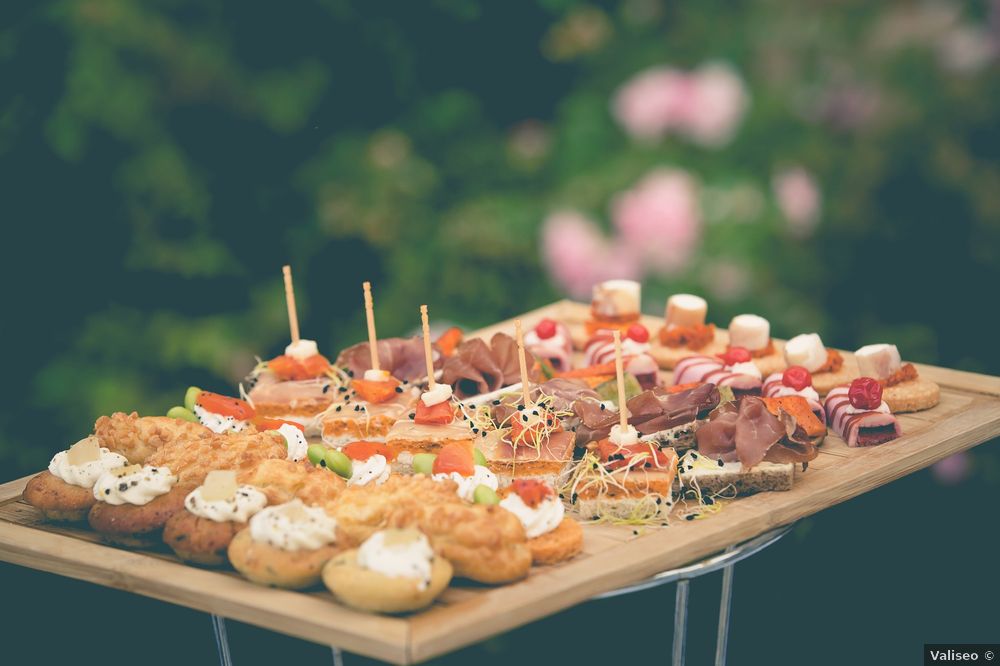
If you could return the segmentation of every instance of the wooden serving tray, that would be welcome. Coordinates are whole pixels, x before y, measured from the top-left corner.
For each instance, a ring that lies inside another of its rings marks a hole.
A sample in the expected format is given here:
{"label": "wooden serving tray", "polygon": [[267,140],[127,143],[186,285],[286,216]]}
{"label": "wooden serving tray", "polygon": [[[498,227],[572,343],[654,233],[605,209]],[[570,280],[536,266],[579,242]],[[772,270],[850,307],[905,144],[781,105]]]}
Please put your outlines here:
{"label": "wooden serving tray", "polygon": [[[428,611],[404,617],[389,617],[355,612],[336,603],[327,591],[295,592],[266,588],[250,583],[233,572],[202,569],[183,564],[164,552],[135,552],[104,545],[87,529],[46,525],[34,509],[19,500],[28,477],[0,485],[0,560],[128,591],[242,621],[318,643],[335,645],[345,650],[401,664],[419,662],[469,645],[583,602],[593,596],[694,561],[868,491],[1000,435],[1000,378],[927,366],[918,366],[920,374],[941,384],[941,403],[932,410],[900,417],[905,435],[892,443],[870,448],[849,448],[838,438],[830,434],[806,472],[798,475],[792,491],[760,494],[730,502],[720,513],[693,521],[674,521],[669,527],[642,529],[637,536],[629,526],[585,525],[585,553],[562,565],[536,568],[526,580],[499,588],[454,584]],[[526,327],[547,316],[577,327],[587,316],[587,306],[563,300],[521,316]],[[487,338],[497,331],[513,332],[512,319],[474,333]],[[653,333],[663,324],[660,318],[644,318]]]}

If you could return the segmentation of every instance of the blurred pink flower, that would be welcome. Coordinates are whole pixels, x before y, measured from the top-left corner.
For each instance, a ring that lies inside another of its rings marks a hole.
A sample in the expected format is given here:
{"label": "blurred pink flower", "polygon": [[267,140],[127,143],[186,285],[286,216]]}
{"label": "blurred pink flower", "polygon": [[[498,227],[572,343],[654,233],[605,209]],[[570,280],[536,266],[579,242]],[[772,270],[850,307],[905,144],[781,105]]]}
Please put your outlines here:
{"label": "blurred pink flower", "polygon": [[969,454],[961,452],[944,459],[933,465],[932,472],[937,481],[946,485],[953,485],[961,482],[967,478],[971,471],[971,463]]}
{"label": "blurred pink flower", "polygon": [[746,110],[748,98],[742,79],[730,66],[718,63],[708,63],[689,73],[666,66],[650,68],[635,75],[617,90],[612,101],[612,110],[615,117],[629,135],[638,140],[648,141],[660,139],[669,132],[674,131],[701,145],[712,147],[722,146],[731,139]]}
{"label": "blurred pink flower", "polygon": [[542,249],[544,263],[555,283],[573,297],[585,299],[590,297],[592,286],[599,281],[615,278],[639,279],[641,275],[640,265],[630,247],[617,240],[609,240],[602,235],[596,224],[576,211],[559,211],[549,215],[542,224]]}
{"label": "blurred pink flower", "polygon": [[797,237],[806,237],[812,234],[818,222],[821,208],[821,195],[812,174],[802,167],[794,167],[775,174],[772,184],[779,208],[787,221],[790,232]]}
{"label": "blurred pink flower", "polygon": [[612,203],[611,210],[613,220],[623,242],[649,269],[659,273],[673,273],[687,265],[693,254],[701,234],[702,217],[698,199],[698,188],[693,178],[683,170],[661,169],[649,173],[631,189],[619,194]]}

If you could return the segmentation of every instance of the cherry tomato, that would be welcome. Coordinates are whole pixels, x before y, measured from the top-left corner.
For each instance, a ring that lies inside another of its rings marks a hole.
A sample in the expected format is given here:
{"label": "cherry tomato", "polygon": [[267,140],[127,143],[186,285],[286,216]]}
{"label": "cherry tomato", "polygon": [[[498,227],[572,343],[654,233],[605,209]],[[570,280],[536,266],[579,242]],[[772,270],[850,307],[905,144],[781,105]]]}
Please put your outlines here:
{"label": "cherry tomato", "polygon": [[292,425],[304,432],[305,430],[303,425],[296,422],[283,419],[257,416],[253,419],[252,423],[261,431],[270,430],[276,430],[285,425]]}
{"label": "cherry tomato", "polygon": [[303,372],[307,378],[315,378],[323,376],[327,374],[331,367],[328,359],[324,356],[320,354],[316,354],[307,358],[300,362]]}
{"label": "cherry tomato", "polygon": [[805,368],[801,366],[790,366],[783,372],[782,379],[782,384],[795,390],[800,391],[812,385],[812,380],[811,373]]}
{"label": "cherry tomato", "polygon": [[417,401],[414,422],[418,424],[427,425],[445,425],[451,423],[454,417],[454,410],[450,401],[444,401],[433,406],[427,408],[422,399]]}
{"label": "cherry tomato", "polygon": [[718,357],[728,366],[751,361],[752,357],[749,351],[742,347],[731,347],[723,354],[719,354]]}
{"label": "cherry tomato", "polygon": [[627,328],[626,337],[640,343],[644,343],[648,341],[650,336],[648,329],[640,323],[634,323]]}
{"label": "cherry tomato", "polygon": [[237,420],[251,420],[255,415],[255,411],[248,403],[240,399],[226,396],[212,392],[202,391],[196,400],[196,404],[211,413],[226,416],[230,416]]}
{"label": "cherry tomato", "polygon": [[848,395],[851,405],[857,409],[874,410],[880,406],[882,401],[882,384],[875,379],[868,377],[862,377],[853,380],[849,388]]}
{"label": "cherry tomato", "polygon": [[448,474],[452,472],[456,472],[463,476],[471,476],[475,473],[473,453],[470,446],[457,443],[447,445],[441,449],[433,463],[432,472],[436,474]]}
{"label": "cherry tomato", "polygon": [[361,461],[366,460],[375,455],[382,455],[388,461],[392,460],[394,456],[387,444],[383,442],[355,441],[347,444],[341,450],[349,459]]}
{"label": "cherry tomato", "polygon": [[392,399],[397,395],[396,388],[399,384],[398,380],[393,378],[383,381],[372,381],[356,378],[351,381],[351,386],[362,399],[370,403],[375,404],[386,402]]}
{"label": "cherry tomato", "polygon": [[557,325],[555,321],[546,317],[539,322],[535,329],[535,333],[542,339],[548,339],[554,337],[557,331]]}
{"label": "cherry tomato", "polygon": [[524,504],[530,507],[535,507],[548,497],[553,496],[555,494],[552,488],[545,483],[535,479],[515,479],[511,485],[512,491],[518,495]]}

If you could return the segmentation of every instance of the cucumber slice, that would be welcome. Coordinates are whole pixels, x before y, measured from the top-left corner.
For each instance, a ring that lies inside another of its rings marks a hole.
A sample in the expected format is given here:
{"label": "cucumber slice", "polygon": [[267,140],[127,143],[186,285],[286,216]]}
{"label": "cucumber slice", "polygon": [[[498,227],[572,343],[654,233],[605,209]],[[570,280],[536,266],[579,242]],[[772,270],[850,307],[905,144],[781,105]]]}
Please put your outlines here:
{"label": "cucumber slice", "polygon": [[499,503],[499,498],[496,492],[488,486],[480,484],[475,489],[473,495],[473,500],[475,504],[494,505]]}
{"label": "cucumber slice", "polygon": [[485,456],[480,449],[476,447],[474,450],[474,465],[487,466],[487,460]]}
{"label": "cucumber slice", "polygon": [[198,397],[202,391],[200,388],[192,386],[186,390],[184,401],[184,407],[189,411],[193,413],[195,404]]}
{"label": "cucumber slice", "polygon": [[433,474],[433,466],[437,456],[435,454],[426,453],[422,453],[414,455],[412,464],[413,474],[424,474],[430,476]]}
{"label": "cucumber slice", "polygon": [[198,423],[199,421],[198,417],[190,410],[183,406],[175,406],[170,408],[166,414],[167,417],[189,421]]}

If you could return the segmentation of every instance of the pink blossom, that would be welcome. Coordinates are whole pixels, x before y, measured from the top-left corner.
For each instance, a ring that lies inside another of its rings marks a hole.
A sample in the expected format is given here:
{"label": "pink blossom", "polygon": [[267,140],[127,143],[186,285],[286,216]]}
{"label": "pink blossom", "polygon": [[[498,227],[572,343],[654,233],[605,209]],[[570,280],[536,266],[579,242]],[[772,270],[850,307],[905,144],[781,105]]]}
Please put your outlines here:
{"label": "pink blossom", "polygon": [[649,173],[631,189],[618,195],[612,203],[612,218],[622,240],[649,269],[659,273],[674,273],[689,263],[700,237],[702,222],[697,185],[689,173],[679,170],[661,169]]}
{"label": "pink blossom", "polygon": [[774,177],[772,185],[778,205],[787,222],[790,232],[797,237],[805,237],[811,235],[818,223],[821,206],[821,195],[814,179],[810,172],[800,166],[781,171]]}
{"label": "pink blossom", "polygon": [[543,223],[542,232],[543,261],[555,283],[573,297],[582,299],[589,298],[593,285],[603,280],[615,278],[639,279],[641,275],[640,265],[630,247],[618,240],[609,240],[602,235],[596,224],[576,211],[560,211],[549,215]]}
{"label": "pink blossom", "polygon": [[944,459],[933,465],[932,470],[934,476],[938,482],[947,485],[953,485],[961,482],[967,478],[971,472],[970,455],[964,452],[960,452]]}
{"label": "pink blossom", "polygon": [[615,117],[629,135],[638,140],[648,141],[660,139],[669,132],[676,132],[699,144],[711,147],[718,147],[730,141],[746,110],[748,98],[742,79],[730,66],[709,62],[691,73],[665,66],[650,68],[634,76],[618,89],[612,101],[612,110]]}

